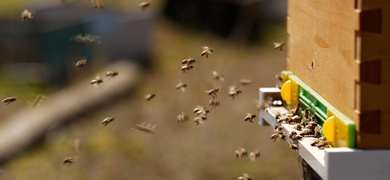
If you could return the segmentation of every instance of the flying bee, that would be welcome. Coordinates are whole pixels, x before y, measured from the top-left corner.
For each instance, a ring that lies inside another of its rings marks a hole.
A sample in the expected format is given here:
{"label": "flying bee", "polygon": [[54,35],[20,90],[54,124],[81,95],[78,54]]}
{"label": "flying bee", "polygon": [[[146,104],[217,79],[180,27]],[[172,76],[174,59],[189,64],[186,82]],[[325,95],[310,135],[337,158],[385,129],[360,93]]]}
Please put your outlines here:
{"label": "flying bee", "polygon": [[73,156],[71,157],[65,157],[63,161],[63,164],[69,164],[69,165],[77,161],[78,157],[79,156]]}
{"label": "flying bee", "polygon": [[252,178],[246,173],[245,173],[241,176],[239,176],[237,180],[252,180]]}
{"label": "flying bee", "polygon": [[223,81],[221,82],[225,81],[224,75],[219,73],[215,71],[213,71],[212,74],[213,79],[220,81]]}
{"label": "flying bee", "polygon": [[5,103],[7,105],[17,100],[17,96],[10,96],[12,97],[8,97],[4,99],[3,98],[3,103]]}
{"label": "flying bee", "polygon": [[182,61],[182,65],[191,65],[196,62],[196,59],[194,58],[188,58],[183,60]]}
{"label": "flying bee", "polygon": [[237,158],[235,159],[240,158],[244,156],[247,156],[248,155],[246,149],[245,149],[242,147],[238,148],[240,149],[235,150],[236,157]]}
{"label": "flying bee", "polygon": [[95,79],[92,80],[91,79],[90,84],[96,87],[98,87],[102,82],[103,84],[103,81],[98,74],[95,78]]}
{"label": "flying bee", "polygon": [[242,93],[242,91],[238,88],[234,86],[232,86],[229,88],[228,95],[228,96],[232,97],[233,100],[237,95],[238,95]]}
{"label": "flying bee", "polygon": [[247,114],[244,119],[244,121],[248,121],[252,123],[254,122],[252,120],[258,116],[254,115],[256,114],[246,113]]}
{"label": "flying bee", "polygon": [[74,64],[75,67],[82,67],[86,65],[87,64],[87,60],[88,59],[84,58],[80,60],[79,60],[75,63]]}
{"label": "flying bee", "polygon": [[83,34],[78,34],[78,35],[71,37],[70,40],[73,40],[80,43],[90,44],[95,43],[100,44],[101,42],[101,38],[98,36],[88,34],[82,35]]}
{"label": "flying bee", "polygon": [[151,93],[146,95],[143,97],[147,100],[145,101],[149,101],[155,97],[157,95],[155,93]]}
{"label": "flying bee", "polygon": [[209,109],[211,110],[213,106],[219,106],[220,104],[220,100],[218,99],[213,98],[209,100]]}
{"label": "flying bee", "polygon": [[155,129],[156,125],[155,124],[153,125],[150,123],[143,122],[142,124],[136,124],[134,127],[135,130],[142,132],[151,133],[155,133]]}
{"label": "flying bee", "polygon": [[275,79],[277,80],[276,85],[276,87],[280,89],[283,83],[283,79],[281,73],[279,73],[275,75]]}
{"label": "flying bee", "polygon": [[33,13],[30,11],[26,9],[24,9],[21,14],[21,17],[22,21],[27,21],[28,19],[32,19],[33,17]]}
{"label": "flying bee", "polygon": [[106,117],[101,123],[105,126],[109,124],[110,123],[115,120],[115,117]]}
{"label": "flying bee", "polygon": [[244,86],[248,85],[252,83],[252,80],[248,79],[240,79],[238,83],[239,83],[240,86]]}
{"label": "flying bee", "polygon": [[206,119],[207,121],[207,117],[204,115],[200,115],[196,116],[193,120],[197,125],[202,124],[203,124]]}
{"label": "flying bee", "polygon": [[197,114],[198,116],[201,115],[207,115],[210,111],[210,110],[203,106],[199,106],[199,104],[193,111],[193,113]]}
{"label": "flying bee", "polygon": [[274,49],[280,49],[278,50],[283,51],[283,49],[286,44],[285,42],[275,42],[273,43],[274,45]]}
{"label": "flying bee", "polygon": [[181,70],[183,73],[187,73],[189,70],[193,68],[193,67],[194,66],[190,65],[184,64],[186,65],[182,65]]}
{"label": "flying bee", "polygon": [[270,105],[269,104],[267,101],[264,101],[260,102],[256,101],[257,105],[256,106],[258,110],[264,110],[268,108],[269,108]]}
{"label": "flying bee", "polygon": [[182,92],[186,92],[185,91],[187,87],[187,84],[180,82],[176,85],[176,89],[181,90]]}
{"label": "flying bee", "polygon": [[179,123],[184,122],[189,120],[189,116],[183,112],[182,112],[178,115],[177,116],[177,122]]}
{"label": "flying bee", "polygon": [[209,94],[208,95],[212,96],[212,98],[217,98],[217,94],[219,91],[219,87],[215,87],[217,88],[213,88],[205,92]]}
{"label": "flying bee", "polygon": [[203,46],[202,48],[203,50],[200,55],[202,56],[206,56],[207,59],[211,54],[212,54],[214,50],[213,49],[208,47],[209,46]]}
{"label": "flying bee", "polygon": [[91,0],[91,2],[90,3],[93,9],[98,9],[99,10],[105,8],[104,2],[101,0]]}
{"label": "flying bee", "polygon": [[31,104],[32,107],[35,107],[39,105],[46,97],[46,96],[42,94],[40,94],[36,95],[36,96]]}
{"label": "flying bee", "polygon": [[260,152],[257,150],[250,152],[248,156],[251,162],[255,162],[257,157],[261,156],[260,155]]}
{"label": "flying bee", "polygon": [[152,4],[148,2],[141,2],[139,5],[139,7],[143,10],[144,10]]}
{"label": "flying bee", "polygon": [[294,143],[290,143],[289,145],[290,149],[297,150],[298,150],[298,145]]}
{"label": "flying bee", "polygon": [[280,137],[278,132],[276,132],[274,133],[270,136],[271,141],[272,139],[274,143],[279,137]]}
{"label": "flying bee", "polygon": [[118,71],[110,71],[106,72],[106,77],[108,77],[110,79],[115,77],[119,74]]}

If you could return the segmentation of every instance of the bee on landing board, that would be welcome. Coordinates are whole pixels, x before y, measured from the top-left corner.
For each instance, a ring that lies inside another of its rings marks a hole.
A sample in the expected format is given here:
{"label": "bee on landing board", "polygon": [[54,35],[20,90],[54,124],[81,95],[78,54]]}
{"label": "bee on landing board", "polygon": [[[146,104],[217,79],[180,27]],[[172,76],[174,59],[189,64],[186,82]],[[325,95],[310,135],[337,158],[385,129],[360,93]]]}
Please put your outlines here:
{"label": "bee on landing board", "polygon": [[17,96],[10,96],[12,97],[8,97],[2,100],[4,101],[1,101],[7,105],[17,100]]}
{"label": "bee on landing board", "polygon": [[212,54],[214,50],[213,49],[208,47],[209,46],[203,46],[202,48],[203,50],[200,55],[202,56],[206,56],[207,59],[211,54]]}
{"label": "bee on landing board", "polygon": [[21,14],[21,17],[22,21],[26,21],[33,18],[33,13],[30,11],[26,9],[24,9]]}

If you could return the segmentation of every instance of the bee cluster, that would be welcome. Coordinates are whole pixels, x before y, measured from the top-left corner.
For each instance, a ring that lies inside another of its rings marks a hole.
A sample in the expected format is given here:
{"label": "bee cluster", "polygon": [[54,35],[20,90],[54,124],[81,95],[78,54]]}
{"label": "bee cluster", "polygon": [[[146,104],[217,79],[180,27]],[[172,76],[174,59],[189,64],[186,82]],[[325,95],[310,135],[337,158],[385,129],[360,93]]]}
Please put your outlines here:
{"label": "bee cluster", "polygon": [[[288,146],[294,150],[298,150],[298,141],[302,140],[303,138],[308,137],[316,138],[311,145],[322,149],[326,147],[330,147],[329,141],[322,135],[322,129],[314,113],[311,112],[309,108],[302,109],[300,102],[297,107],[285,113],[281,113],[277,112],[275,115],[277,123],[274,129],[274,133],[269,137],[275,142],[277,139],[282,140],[286,140],[287,135],[293,142]],[[287,134],[284,130],[282,124],[286,124],[293,125],[294,130]],[[269,107],[268,103],[263,103],[261,106],[264,108],[268,108]]]}

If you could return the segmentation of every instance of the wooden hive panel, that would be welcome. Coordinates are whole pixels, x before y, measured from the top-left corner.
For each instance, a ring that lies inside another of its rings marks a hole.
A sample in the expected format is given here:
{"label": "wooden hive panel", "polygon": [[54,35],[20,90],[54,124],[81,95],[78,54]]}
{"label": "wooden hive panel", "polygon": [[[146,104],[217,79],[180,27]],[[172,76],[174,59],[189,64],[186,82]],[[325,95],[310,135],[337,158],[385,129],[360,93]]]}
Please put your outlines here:
{"label": "wooden hive panel", "polygon": [[390,39],[390,1],[376,0],[289,0],[287,23],[288,42],[287,69],[294,72],[299,78],[356,123],[357,131],[357,143],[360,148],[390,148],[390,124],[390,106],[385,105],[390,101],[390,96],[386,91],[390,86],[390,47],[386,44]]}

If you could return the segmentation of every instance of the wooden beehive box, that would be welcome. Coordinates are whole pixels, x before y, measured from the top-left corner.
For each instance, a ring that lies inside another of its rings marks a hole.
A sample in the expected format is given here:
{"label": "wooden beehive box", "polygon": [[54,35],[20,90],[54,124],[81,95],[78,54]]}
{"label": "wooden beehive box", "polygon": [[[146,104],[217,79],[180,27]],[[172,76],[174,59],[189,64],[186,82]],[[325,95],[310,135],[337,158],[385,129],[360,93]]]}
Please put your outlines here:
{"label": "wooden beehive box", "polygon": [[287,69],[293,72],[303,81],[343,113],[356,123],[357,144],[358,148],[390,148],[390,95],[388,91],[390,87],[390,1],[384,0],[289,0],[288,5],[287,25],[288,41]]}

